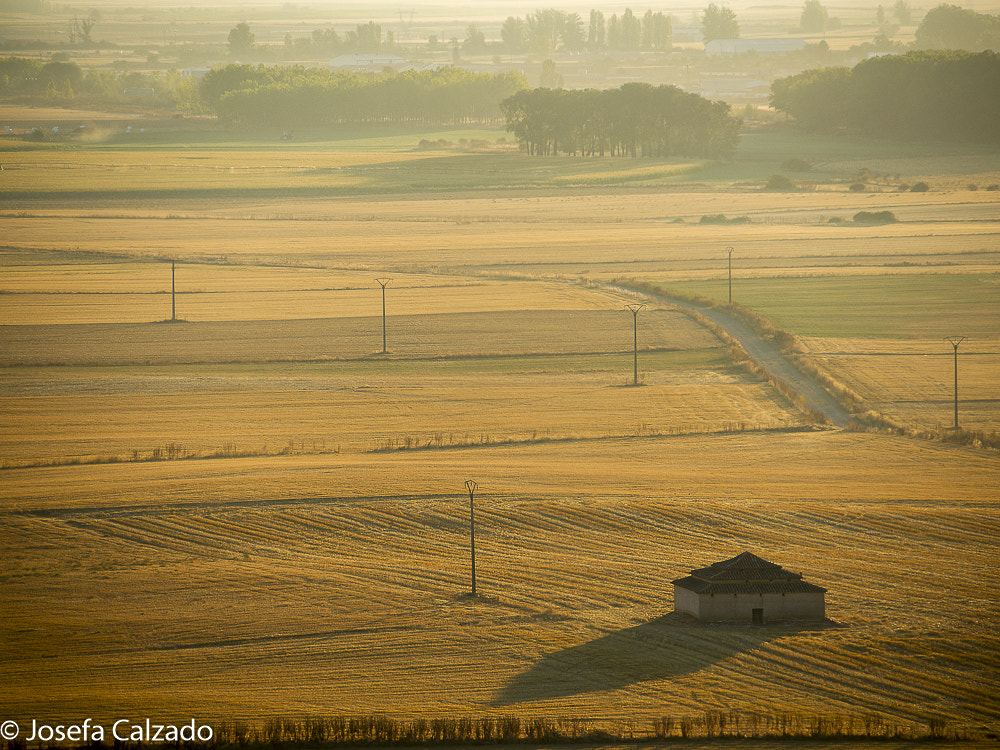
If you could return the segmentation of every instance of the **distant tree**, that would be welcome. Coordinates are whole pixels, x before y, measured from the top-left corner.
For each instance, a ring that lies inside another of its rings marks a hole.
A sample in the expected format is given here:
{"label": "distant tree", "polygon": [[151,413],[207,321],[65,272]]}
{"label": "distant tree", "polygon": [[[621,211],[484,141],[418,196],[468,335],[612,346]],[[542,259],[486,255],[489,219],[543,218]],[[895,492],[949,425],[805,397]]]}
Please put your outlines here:
{"label": "distant tree", "polygon": [[642,21],[642,45],[643,49],[666,50],[672,49],[672,19],[661,12],[654,13],[647,9]]}
{"label": "distant tree", "polygon": [[561,152],[571,155],[637,157],[663,158],[678,155],[720,158],[731,154],[737,142],[740,122],[729,114],[729,104],[713,102],[671,86],[655,87],[649,84],[631,83],[614,90],[569,90],[544,88],[522,91],[505,100],[501,106],[507,119],[507,127],[530,155],[553,155]]}
{"label": "distant tree", "polygon": [[829,18],[827,9],[817,0],[806,0],[800,19],[800,27],[803,32],[808,33],[820,33],[826,30]]}
{"label": "distant tree", "polygon": [[360,24],[356,26],[357,40],[357,51],[364,53],[373,53],[382,50],[382,33],[381,26],[372,21],[366,24]]}
{"label": "distant tree", "polygon": [[1000,72],[1000,54],[988,51],[976,53],[952,50],[939,51],[911,51],[906,53],[873,57],[862,61],[853,68],[825,68],[810,70],[773,81],[770,104],[776,109],[788,112],[806,129],[827,132],[846,129],[872,137],[906,139],[964,141],[1000,143]]}
{"label": "distant tree", "polygon": [[532,52],[541,55],[551,54],[556,48],[561,38],[565,24],[565,13],[550,8],[538,10],[528,15],[526,19],[529,31],[529,45]]}
{"label": "distant tree", "polygon": [[474,24],[470,24],[467,29],[467,35],[465,40],[462,45],[462,49],[463,53],[471,55],[488,53],[488,48],[486,42],[484,33]]}
{"label": "distant tree", "polygon": [[234,55],[244,55],[249,53],[255,46],[255,36],[246,22],[241,22],[230,31],[228,35],[228,44],[230,53]]}
{"label": "distant tree", "polygon": [[876,13],[876,22],[880,27],[884,25],[886,21],[886,16],[884,8],[881,4],[877,6]]}
{"label": "distant tree", "polygon": [[598,10],[591,10],[587,44],[588,48],[591,52],[603,51],[607,46],[606,25],[605,18],[602,12]]}
{"label": "distant tree", "polygon": [[43,88],[48,96],[55,98],[72,99],[75,95],[75,90],[80,90],[84,77],[82,69],[74,62],[50,61],[42,66],[37,77],[38,88]]}
{"label": "distant tree", "polygon": [[971,51],[983,51],[1000,47],[1000,16],[982,14],[953,5],[939,5],[927,13],[916,30],[915,34],[917,47],[924,49],[957,49]]}
{"label": "distant tree", "polygon": [[789,178],[782,174],[772,174],[765,183],[765,190],[773,192],[788,192],[798,190],[797,185]]}
{"label": "distant tree", "polygon": [[527,25],[523,19],[512,16],[508,17],[501,28],[500,35],[504,50],[510,53],[518,53],[525,52],[528,48],[529,37]]}
{"label": "distant tree", "polygon": [[893,14],[899,24],[905,26],[910,24],[912,20],[912,13],[908,0],[896,0],[896,1],[893,7]]}
{"label": "distant tree", "polygon": [[607,23],[607,28],[606,41],[608,49],[620,49],[622,36],[621,31],[621,23],[617,14],[612,14]]}
{"label": "distant tree", "polygon": [[582,52],[586,46],[586,40],[584,36],[583,26],[583,22],[578,13],[573,12],[565,15],[563,21],[563,27],[561,35],[563,45],[563,49],[569,52]]}
{"label": "distant tree", "polygon": [[89,46],[93,44],[91,36],[93,28],[96,23],[96,19],[92,17],[83,19],[75,18],[70,31],[70,36],[71,44],[76,44],[82,46]]}
{"label": "distant tree", "polygon": [[550,59],[546,59],[542,64],[540,83],[540,88],[557,89],[561,89],[563,85],[563,76],[557,70],[554,61]]}
{"label": "distant tree", "polygon": [[705,10],[701,17],[703,39],[705,43],[718,39],[732,39],[739,38],[739,25],[736,19],[735,12],[730,8],[712,3]]}
{"label": "distant tree", "polygon": [[640,48],[642,35],[641,28],[641,21],[635,16],[630,8],[626,8],[624,11],[620,21],[620,49],[625,50],[637,50]]}
{"label": "distant tree", "polygon": [[845,67],[828,67],[804,71],[795,75],[775,80],[772,84],[770,99],[771,106],[792,116],[808,131],[829,131],[845,127],[849,124],[852,70]]}
{"label": "distant tree", "polygon": [[892,211],[881,211],[875,212],[861,211],[852,216],[853,222],[860,224],[881,224],[894,223],[898,221]]}

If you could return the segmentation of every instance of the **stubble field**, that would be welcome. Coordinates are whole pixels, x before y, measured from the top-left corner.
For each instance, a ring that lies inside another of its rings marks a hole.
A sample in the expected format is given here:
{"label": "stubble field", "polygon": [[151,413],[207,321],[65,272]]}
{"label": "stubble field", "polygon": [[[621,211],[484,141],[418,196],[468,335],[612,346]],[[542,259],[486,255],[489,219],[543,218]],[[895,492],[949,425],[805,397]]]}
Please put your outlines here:
{"label": "stubble field", "polygon": [[[719,299],[726,291],[725,247],[736,246],[737,282],[752,280],[761,303],[795,293],[845,312],[809,329],[810,304],[788,305],[781,323],[868,398],[920,423],[950,418],[938,354],[901,369],[898,357],[861,357],[870,351],[929,354],[940,336],[968,332],[976,354],[963,364],[975,427],[997,429],[997,193],[959,189],[853,195],[833,180],[811,193],[767,195],[740,183],[697,182],[665,165],[647,182],[614,189],[560,182],[580,170],[549,160],[535,183],[457,193],[469,178],[464,154],[456,167],[424,175],[421,189],[402,191],[408,157],[354,194],[339,184],[324,199],[287,189],[287,175],[254,194],[221,184],[193,197],[152,177],[141,201],[87,176],[95,161],[60,152],[37,191],[21,184],[4,199],[0,351],[1,474],[4,705],[15,719],[135,715],[213,720],[338,714],[570,716],[635,723],[718,710],[868,715],[922,723],[935,716],[980,735],[1000,725],[997,585],[999,461],[993,451],[870,434],[796,430],[808,420],[767,383],[735,366],[725,345],[681,311],[649,299],[637,318],[641,387],[632,387],[632,297],[606,285],[620,278],[692,286]],[[829,588],[827,625],[697,626],[671,615],[670,580],[747,549]],[[852,330],[862,290],[880,286],[893,306],[909,296],[898,280],[914,278],[933,304],[870,310],[882,323],[870,331]],[[479,601],[462,599],[469,586],[467,478],[477,480]],[[860,210],[895,210],[902,223],[877,228],[827,222]],[[749,215],[748,225],[699,226],[701,214]],[[379,277],[387,279],[387,352],[383,355]],[[170,323],[170,258],[177,260],[177,323]],[[66,163],[81,171],[70,189],[51,194]],[[984,160],[983,182],[999,167]],[[925,332],[940,317],[948,330]]]}

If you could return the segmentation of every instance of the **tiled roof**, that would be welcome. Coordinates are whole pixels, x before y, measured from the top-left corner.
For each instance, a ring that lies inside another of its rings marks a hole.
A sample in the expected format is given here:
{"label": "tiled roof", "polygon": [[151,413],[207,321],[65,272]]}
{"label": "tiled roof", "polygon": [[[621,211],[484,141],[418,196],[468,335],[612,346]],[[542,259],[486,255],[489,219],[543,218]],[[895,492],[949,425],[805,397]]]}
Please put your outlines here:
{"label": "tiled roof", "polygon": [[800,574],[791,572],[748,552],[744,552],[734,558],[692,571],[689,576],[673,581],[675,585],[699,594],[732,594],[747,593],[752,594],[775,593],[824,593],[826,589],[803,581]]}

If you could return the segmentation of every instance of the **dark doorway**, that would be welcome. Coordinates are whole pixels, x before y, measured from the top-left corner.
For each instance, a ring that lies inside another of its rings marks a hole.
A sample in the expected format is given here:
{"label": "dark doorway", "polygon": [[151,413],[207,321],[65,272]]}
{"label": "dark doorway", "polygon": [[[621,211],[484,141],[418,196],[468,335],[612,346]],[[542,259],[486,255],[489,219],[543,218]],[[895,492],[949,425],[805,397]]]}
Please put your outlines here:
{"label": "dark doorway", "polygon": [[752,620],[753,624],[758,625],[764,625],[764,612],[763,608],[753,608],[752,611]]}

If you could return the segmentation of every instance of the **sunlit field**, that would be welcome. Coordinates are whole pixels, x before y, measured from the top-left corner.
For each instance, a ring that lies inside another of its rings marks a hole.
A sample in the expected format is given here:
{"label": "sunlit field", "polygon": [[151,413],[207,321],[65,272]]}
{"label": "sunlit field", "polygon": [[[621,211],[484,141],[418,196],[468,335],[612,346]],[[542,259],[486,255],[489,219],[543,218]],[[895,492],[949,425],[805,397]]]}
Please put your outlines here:
{"label": "sunlit field", "polygon": [[[577,717],[648,732],[657,717],[701,716],[707,710],[882,718],[925,726],[932,718],[978,738],[1000,730],[998,608],[1000,462],[993,449],[820,427],[762,377],[737,364],[728,345],[683,309],[621,288],[638,281],[725,301],[732,247],[734,298],[796,336],[809,359],[861,396],[865,407],[912,427],[949,426],[952,352],[943,336],[966,335],[960,351],[962,426],[990,432],[999,426],[998,209],[1000,158],[972,149],[934,161],[928,149],[814,143],[784,137],[750,141],[731,166],[534,158],[501,151],[420,153],[408,145],[237,150],[107,144],[63,151],[5,152],[0,209],[0,549],[5,617],[0,618],[1,703],[12,718],[145,715],[213,721],[340,715]],[[671,580],[748,549],[827,588],[827,623],[705,627],[673,615]],[[761,184],[788,155],[823,163],[800,193],[766,193]],[[476,480],[478,599],[463,597],[470,589],[467,479]],[[858,211],[893,210],[899,223],[865,227],[850,220]],[[861,166],[880,172],[864,194],[848,190]],[[900,192],[897,182],[930,181],[928,193]],[[713,214],[747,218],[745,224],[701,224]]]}
{"label": "sunlit field", "polygon": [[[667,437],[385,454],[173,462],[4,472],[5,598],[19,604],[2,620],[7,677],[0,694],[12,715],[85,710],[97,717],[129,712],[210,718],[359,714],[572,716],[632,720],[641,732],[654,717],[699,715],[707,709],[860,715],[876,714],[919,723],[931,714],[980,732],[997,727],[998,707],[993,688],[998,652],[995,597],[998,524],[991,488],[1000,480],[995,455],[879,436],[814,433],[782,436]],[[670,579],[746,549],[758,550],[829,589],[826,626],[702,627],[671,619]],[[458,600],[469,588],[466,477],[478,480],[477,537],[479,603]]]}

